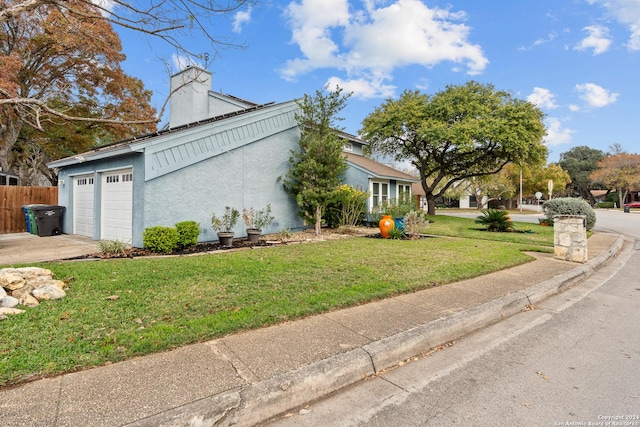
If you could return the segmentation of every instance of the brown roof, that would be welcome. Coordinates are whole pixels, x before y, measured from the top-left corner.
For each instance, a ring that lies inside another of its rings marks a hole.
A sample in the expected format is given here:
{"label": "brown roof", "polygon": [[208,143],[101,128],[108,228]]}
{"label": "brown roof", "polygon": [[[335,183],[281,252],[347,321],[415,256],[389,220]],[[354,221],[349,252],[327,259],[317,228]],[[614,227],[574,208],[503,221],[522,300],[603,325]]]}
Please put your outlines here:
{"label": "brown roof", "polygon": [[414,182],[418,181],[420,179],[385,165],[369,158],[351,153],[346,153],[347,161],[353,165],[367,171],[378,178],[386,178]]}
{"label": "brown roof", "polygon": [[415,182],[413,183],[412,184],[412,188],[411,190],[412,194],[422,196],[426,196],[426,194],[420,182]]}

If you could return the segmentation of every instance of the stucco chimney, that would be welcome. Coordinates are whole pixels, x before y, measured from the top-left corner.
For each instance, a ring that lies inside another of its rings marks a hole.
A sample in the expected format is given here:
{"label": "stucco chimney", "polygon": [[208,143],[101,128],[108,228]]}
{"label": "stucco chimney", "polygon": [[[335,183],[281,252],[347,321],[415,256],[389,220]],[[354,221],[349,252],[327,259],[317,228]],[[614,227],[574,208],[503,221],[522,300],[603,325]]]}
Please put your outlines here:
{"label": "stucco chimney", "polygon": [[169,119],[169,127],[173,128],[175,127],[209,118],[209,95],[212,85],[212,73],[196,66],[190,66],[171,76],[170,114]]}

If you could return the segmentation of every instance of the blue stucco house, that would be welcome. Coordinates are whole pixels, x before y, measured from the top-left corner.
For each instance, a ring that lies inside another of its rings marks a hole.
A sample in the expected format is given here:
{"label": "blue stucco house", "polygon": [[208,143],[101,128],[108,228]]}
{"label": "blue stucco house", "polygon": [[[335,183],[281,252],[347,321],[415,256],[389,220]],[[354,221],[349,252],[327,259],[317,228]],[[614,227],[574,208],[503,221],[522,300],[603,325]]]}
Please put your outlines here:
{"label": "blue stucco house", "polygon": [[[285,229],[298,230],[304,227],[295,202],[284,190],[280,178],[286,174],[289,164],[290,150],[297,150],[300,133],[295,117],[298,108],[295,100],[279,103],[259,104],[212,91],[212,74],[197,67],[190,67],[171,77],[171,91],[169,125],[158,132],[110,144],[79,155],[51,162],[48,166],[58,170],[58,203],[66,208],[63,223],[63,233],[84,235],[97,240],[123,240],[137,247],[143,246],[142,235],[146,228],[157,225],[172,226],[181,221],[194,220],[200,224],[199,241],[215,241],[217,237],[211,226],[211,213],[223,213],[225,206],[260,209],[270,203],[275,220],[264,233],[273,233]],[[340,133],[345,140],[345,152],[349,166],[345,179],[346,183],[370,192],[369,208],[385,199],[396,197],[398,192],[409,190],[415,178],[362,156],[365,143],[354,136]],[[236,237],[246,236],[241,220],[235,229]]]}

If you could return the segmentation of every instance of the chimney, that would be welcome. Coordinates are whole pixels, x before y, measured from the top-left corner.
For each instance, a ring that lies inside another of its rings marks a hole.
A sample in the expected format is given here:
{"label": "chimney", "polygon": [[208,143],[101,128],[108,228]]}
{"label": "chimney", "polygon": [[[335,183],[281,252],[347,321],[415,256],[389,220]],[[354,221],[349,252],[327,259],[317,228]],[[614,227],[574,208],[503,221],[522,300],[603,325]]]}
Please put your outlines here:
{"label": "chimney", "polygon": [[182,125],[199,121],[209,118],[209,92],[212,87],[212,73],[197,66],[189,66],[171,77],[171,85],[169,127],[174,128]]}

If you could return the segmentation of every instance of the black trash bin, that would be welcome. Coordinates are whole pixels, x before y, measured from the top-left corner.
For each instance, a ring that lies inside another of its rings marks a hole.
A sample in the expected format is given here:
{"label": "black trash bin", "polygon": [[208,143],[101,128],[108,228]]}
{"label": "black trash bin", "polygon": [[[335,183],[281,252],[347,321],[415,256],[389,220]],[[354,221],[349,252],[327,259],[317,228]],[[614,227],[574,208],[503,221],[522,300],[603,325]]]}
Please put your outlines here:
{"label": "black trash bin", "polygon": [[62,233],[62,216],[65,208],[62,206],[57,206],[45,205],[31,208],[35,215],[37,227],[37,233],[39,237],[58,235]]}
{"label": "black trash bin", "polygon": [[623,207],[624,213],[630,213],[630,208],[629,206],[625,206]]}

